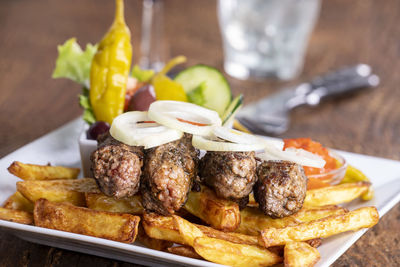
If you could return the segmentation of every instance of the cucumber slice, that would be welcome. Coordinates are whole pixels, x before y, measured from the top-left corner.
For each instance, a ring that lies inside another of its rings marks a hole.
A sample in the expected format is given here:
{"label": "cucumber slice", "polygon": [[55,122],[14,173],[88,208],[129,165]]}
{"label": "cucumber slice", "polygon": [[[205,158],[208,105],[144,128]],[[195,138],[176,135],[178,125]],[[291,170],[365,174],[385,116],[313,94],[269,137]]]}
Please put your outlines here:
{"label": "cucumber slice", "polygon": [[182,71],[173,79],[182,85],[190,101],[216,111],[217,111],[221,118],[231,102],[232,96],[230,87],[227,81],[221,72],[212,67],[204,65],[195,65]]}
{"label": "cucumber slice", "polygon": [[242,106],[243,104],[243,95],[241,94],[235,98],[227,108],[222,117],[222,125],[228,125],[233,123],[233,120],[236,114]]}

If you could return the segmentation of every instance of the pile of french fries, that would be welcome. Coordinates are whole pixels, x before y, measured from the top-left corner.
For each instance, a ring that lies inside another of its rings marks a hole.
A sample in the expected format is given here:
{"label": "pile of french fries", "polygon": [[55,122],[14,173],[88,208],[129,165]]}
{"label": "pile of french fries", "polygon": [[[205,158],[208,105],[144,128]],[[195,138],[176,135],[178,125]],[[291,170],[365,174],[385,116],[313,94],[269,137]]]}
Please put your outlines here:
{"label": "pile of french fries", "polygon": [[141,203],[141,195],[120,199],[115,199],[102,194],[92,178],[77,179],[79,169],[56,166],[44,166],[14,162],[7,170],[24,181],[17,182],[17,191],[7,199],[0,211],[0,219],[108,239],[121,242],[130,243],[137,241],[150,248],[198,259],[202,259],[221,264],[235,266],[269,266],[282,263],[286,266],[312,266],[319,260],[320,255],[317,249],[322,239],[339,233],[372,227],[378,222],[379,216],[375,207],[365,207],[352,211],[336,205],[359,198],[368,199],[372,194],[371,183],[358,177],[344,179],[345,183],[307,191],[303,208],[297,213],[287,217],[275,219],[265,215],[257,208],[257,204],[251,196],[249,206],[240,211],[238,205],[231,201],[218,198],[212,190],[202,185],[200,192],[190,192],[188,200],[182,210],[177,215],[165,216],[145,211]]}

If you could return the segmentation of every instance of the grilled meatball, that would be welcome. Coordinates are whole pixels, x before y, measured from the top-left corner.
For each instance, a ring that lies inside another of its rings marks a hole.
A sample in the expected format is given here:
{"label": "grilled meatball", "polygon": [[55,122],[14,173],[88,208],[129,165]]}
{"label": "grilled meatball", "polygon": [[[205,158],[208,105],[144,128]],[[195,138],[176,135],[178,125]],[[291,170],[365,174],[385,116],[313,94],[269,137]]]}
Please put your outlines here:
{"label": "grilled meatball", "polygon": [[92,163],[91,168],[95,179],[100,189],[104,194],[118,198],[131,196],[138,192],[140,183],[141,171],[143,164],[143,148],[141,147],[129,146],[119,142],[113,138],[108,134],[101,135],[98,140],[98,148],[92,153],[91,158]]}
{"label": "grilled meatball", "polygon": [[193,180],[197,174],[198,150],[193,147],[191,143],[191,135],[186,134],[179,140],[172,142],[150,149],[146,151],[145,160],[141,185],[142,203],[146,210],[150,211],[154,211],[160,214],[165,215],[173,214],[183,206],[187,199],[188,192],[190,191]]}
{"label": "grilled meatball", "polygon": [[242,206],[246,206],[248,201],[248,196],[251,191],[253,186],[256,181],[256,167],[255,152],[207,152],[200,162],[200,176],[206,184],[213,188],[216,193],[219,197],[232,200],[238,202]]}
{"label": "grilled meatball", "polygon": [[303,167],[294,163],[283,161],[267,161],[260,164],[257,168],[258,181],[256,183],[254,187],[254,196],[259,205],[259,207],[265,214],[275,218],[280,218],[293,214],[302,208],[306,193],[307,183],[307,178],[305,175]]}

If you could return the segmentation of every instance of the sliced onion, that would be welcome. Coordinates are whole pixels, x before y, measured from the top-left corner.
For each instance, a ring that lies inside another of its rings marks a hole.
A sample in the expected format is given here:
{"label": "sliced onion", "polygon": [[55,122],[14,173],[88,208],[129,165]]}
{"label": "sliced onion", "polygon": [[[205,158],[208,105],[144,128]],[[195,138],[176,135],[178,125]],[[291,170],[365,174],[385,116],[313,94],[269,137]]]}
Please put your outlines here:
{"label": "sliced onion", "polygon": [[156,101],[151,104],[149,108],[148,115],[150,119],[155,121],[158,123],[171,128],[196,135],[207,136],[212,133],[212,126],[221,126],[221,120],[217,112],[189,103],[177,101]]}
{"label": "sliced onion", "polygon": [[261,158],[265,160],[283,160],[293,162],[300,165],[318,168],[323,168],[326,162],[319,156],[308,151],[301,149],[289,148],[283,151],[278,149],[273,146],[267,146],[264,153],[257,155]]}
{"label": "sliced onion", "polygon": [[145,149],[147,149],[165,144],[179,139],[183,137],[183,132],[173,129],[168,128],[165,131],[144,136],[141,142]]}
{"label": "sliced onion", "polygon": [[120,115],[114,119],[110,129],[111,136],[122,143],[133,146],[144,146],[145,149],[161,145],[182,138],[183,132],[163,126],[153,122],[147,122],[150,121],[147,112],[133,111],[131,112],[127,112]]}
{"label": "sliced onion", "polygon": [[209,151],[230,151],[234,152],[234,151],[238,152],[243,151],[255,151],[260,149],[260,145],[258,144],[241,144],[221,141],[213,140],[211,140],[206,137],[194,135],[192,139],[192,143],[194,147],[204,150]]}
{"label": "sliced onion", "polygon": [[213,127],[213,134],[217,137],[219,138],[233,143],[246,145],[250,145],[254,148],[251,150],[260,150],[264,149],[267,144],[268,144],[267,141],[259,137],[249,134],[236,130],[225,127],[218,126],[214,126],[216,127]]}
{"label": "sliced onion", "polygon": [[266,139],[265,137],[261,138],[263,139],[267,147],[268,146],[272,146],[279,150],[283,150],[284,146],[284,142],[283,141],[279,139],[271,138]]}
{"label": "sliced onion", "polygon": [[259,144],[259,149],[263,149],[267,146],[273,146],[278,149],[282,150],[284,146],[284,142],[281,140],[271,138],[266,140],[265,138],[250,134],[223,126],[224,127],[217,126],[213,128],[213,134],[219,138],[235,143],[242,144]]}

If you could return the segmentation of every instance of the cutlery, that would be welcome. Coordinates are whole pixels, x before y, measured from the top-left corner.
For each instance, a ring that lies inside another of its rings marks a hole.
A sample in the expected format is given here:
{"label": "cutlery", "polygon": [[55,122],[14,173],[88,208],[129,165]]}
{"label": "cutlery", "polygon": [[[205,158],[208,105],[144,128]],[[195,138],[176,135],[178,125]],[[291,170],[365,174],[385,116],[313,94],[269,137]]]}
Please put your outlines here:
{"label": "cutlery", "polygon": [[276,135],[283,133],[289,128],[290,122],[290,111],[295,108],[303,105],[314,106],[318,105],[321,101],[328,98],[340,96],[366,88],[375,87],[379,84],[379,77],[372,73],[371,66],[364,64],[358,64],[354,66],[345,67],[335,71],[316,77],[309,82],[305,82],[295,86],[284,89],[253,104],[246,106],[238,112],[237,118],[241,124],[254,133]]}

